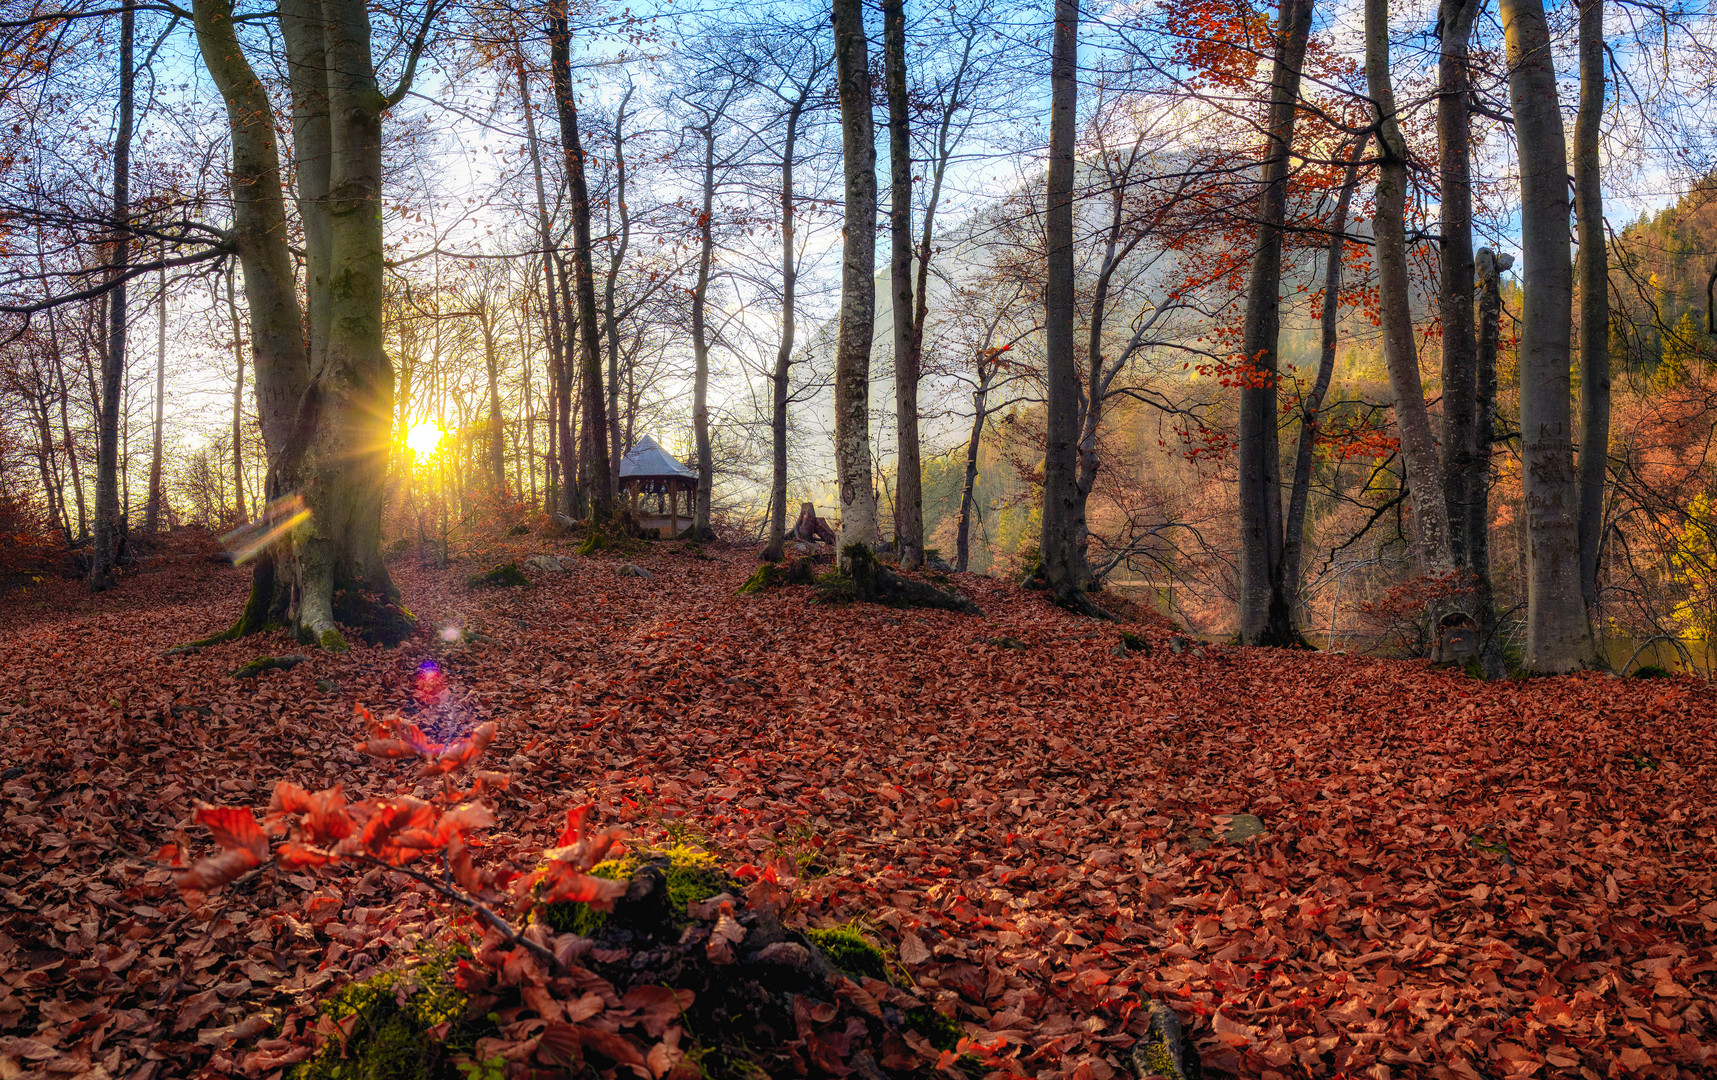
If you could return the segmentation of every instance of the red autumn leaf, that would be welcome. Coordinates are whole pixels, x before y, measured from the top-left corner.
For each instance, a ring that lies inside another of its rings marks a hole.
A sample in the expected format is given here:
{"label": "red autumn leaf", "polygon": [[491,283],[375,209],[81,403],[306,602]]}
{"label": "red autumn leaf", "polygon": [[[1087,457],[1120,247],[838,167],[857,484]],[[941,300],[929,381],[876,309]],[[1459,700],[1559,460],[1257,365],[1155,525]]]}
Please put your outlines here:
{"label": "red autumn leaf", "polygon": [[197,808],[193,820],[207,826],[223,849],[243,849],[249,851],[258,862],[268,854],[268,840],[251,811],[243,808],[204,805]]}

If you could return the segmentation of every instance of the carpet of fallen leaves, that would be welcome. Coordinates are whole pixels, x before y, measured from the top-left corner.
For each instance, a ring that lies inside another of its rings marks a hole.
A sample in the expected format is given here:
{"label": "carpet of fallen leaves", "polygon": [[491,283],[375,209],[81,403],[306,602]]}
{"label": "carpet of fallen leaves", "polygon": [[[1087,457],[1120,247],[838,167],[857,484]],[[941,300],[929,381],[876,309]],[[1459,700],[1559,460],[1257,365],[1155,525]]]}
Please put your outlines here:
{"label": "carpet of fallen leaves", "polygon": [[[989,1041],[1005,1036],[1025,1074],[1081,1080],[1124,1075],[1141,998],[1162,998],[1183,1016],[1210,1071],[1245,1076],[1668,1076],[1717,1071],[1716,697],[1706,683],[1584,676],[1487,684],[1415,663],[1218,647],[1171,653],[1165,627],[1145,628],[1153,655],[1113,656],[1118,630],[1064,613],[1002,581],[960,578],[986,616],[811,605],[806,587],[734,596],[753,564],[745,551],[706,559],[661,545],[632,559],[654,577],[618,577],[619,556],[569,559],[570,573],[533,571],[530,588],[467,591],[462,570],[395,569],[426,631],[397,650],[357,648],[240,682],[228,672],[255,656],[299,651],[277,635],[167,658],[165,648],[220,627],[238,610],[247,575],[186,547],[93,599],[70,584],[12,598],[0,620],[0,1075],[217,1076],[260,1069],[255,1043],[274,1020],[410,948],[439,912],[385,870],[343,878],[265,872],[186,909],[156,853],[179,835],[210,848],[190,820],[195,800],[261,806],[278,778],[315,788],[342,781],[351,797],[411,788],[408,767],[359,756],[353,704],[401,710],[435,735],[500,721],[490,766],[511,771],[488,857],[526,859],[549,844],[567,806],[587,800],[643,837],[694,834],[734,864],[792,857],[803,865],[798,918],[867,921],[924,989]],[[1243,845],[1220,842],[1226,814],[1257,814],[1268,833]],[[451,693],[425,706],[419,669],[433,658]],[[515,554],[566,549],[524,536]]]}

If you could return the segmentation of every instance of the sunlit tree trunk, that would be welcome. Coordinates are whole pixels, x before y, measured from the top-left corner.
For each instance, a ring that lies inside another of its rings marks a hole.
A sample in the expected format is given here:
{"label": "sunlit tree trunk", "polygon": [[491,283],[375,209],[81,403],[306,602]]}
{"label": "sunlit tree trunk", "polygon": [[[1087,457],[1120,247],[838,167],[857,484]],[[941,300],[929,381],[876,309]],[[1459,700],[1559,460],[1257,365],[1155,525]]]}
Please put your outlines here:
{"label": "sunlit tree trunk", "polygon": [[1411,496],[1413,528],[1409,546],[1420,577],[1441,581],[1453,572],[1442,470],[1422,387],[1412,321],[1405,222],[1407,191],[1407,147],[1398,127],[1389,59],[1388,0],[1365,0],[1366,71],[1369,94],[1374,106],[1380,157],[1373,221],[1383,350],[1393,395],[1393,409]]}
{"label": "sunlit tree trunk", "polygon": [[119,420],[126,362],[127,286],[123,276],[128,266],[130,245],[127,234],[130,214],[129,193],[130,150],[133,132],[135,72],[133,62],[135,7],[132,0],[126,0],[122,10],[120,40],[120,92],[113,160],[111,272],[117,279],[110,292],[106,347],[102,358],[94,538],[88,584],[92,592],[109,588],[123,525],[119,503]]}
{"label": "sunlit tree trunk", "polygon": [[1246,644],[1285,645],[1299,641],[1283,574],[1283,532],[1278,435],[1278,347],[1280,314],[1282,227],[1286,217],[1287,185],[1301,74],[1310,29],[1312,0],[1281,0],[1278,14],[1267,131],[1268,145],[1261,171],[1261,187],[1255,214],[1257,232],[1247,286],[1242,331],[1242,359],[1252,371],[1241,387],[1238,447],[1241,544],[1240,591],[1240,632]]}
{"label": "sunlit tree trunk", "polygon": [[1306,515],[1323,399],[1332,381],[1336,356],[1339,306],[1347,225],[1352,197],[1359,178],[1359,164],[1369,140],[1369,133],[1362,133],[1348,148],[1349,162],[1329,226],[1331,234],[1326,254],[1321,322],[1320,356],[1312,387],[1301,404],[1299,433],[1284,532],[1283,581],[1292,611],[1299,606]]}
{"label": "sunlit tree trunk", "polygon": [[788,107],[781,162],[781,335],[772,376],[771,443],[772,472],[769,535],[763,556],[767,561],[778,561],[783,557],[788,476],[787,433],[789,382],[796,329],[796,287],[798,273],[795,248],[796,219],[795,208],[794,171],[800,120],[808,96],[802,92]]}
{"label": "sunlit tree trunk", "polygon": [[607,523],[613,516],[615,486],[609,468],[599,325],[597,319],[592,261],[591,211],[575,94],[571,79],[566,0],[553,0],[550,7],[549,41],[555,97],[559,116],[573,230],[572,275],[577,307],[577,335],[582,383],[581,449],[580,462],[589,495],[591,518],[596,523]]}
{"label": "sunlit tree trunk", "polygon": [[1603,537],[1605,484],[1607,474],[1611,395],[1607,245],[1604,226],[1600,160],[1600,127],[1605,106],[1606,86],[1603,0],[1581,0],[1579,30],[1580,102],[1574,130],[1574,173],[1578,252],[1576,268],[1580,297],[1579,375],[1580,387],[1580,428],[1578,464],[1580,579],[1583,602],[1597,634],[1598,576]]}
{"label": "sunlit tree trunk", "polygon": [[1055,0],[1051,58],[1051,111],[1045,215],[1046,270],[1045,301],[1046,446],[1043,481],[1039,571],[1047,586],[1063,604],[1081,604],[1085,562],[1082,528],[1078,519],[1077,460],[1080,411],[1080,381],[1074,354],[1075,292],[1073,242],[1074,155],[1077,119],[1077,52],[1079,9],[1077,0]]}
{"label": "sunlit tree trunk", "polygon": [[237,523],[243,523],[249,517],[244,485],[243,424],[244,353],[243,330],[235,293],[235,269],[229,265],[226,281],[227,305],[233,331],[232,345],[235,377],[233,392],[231,426],[233,442],[233,461],[235,485],[234,503]]}
{"label": "sunlit tree trunk", "polygon": [[1442,462],[1451,554],[1458,565],[1478,575],[1486,570],[1473,565],[1467,527],[1472,496],[1476,391],[1472,219],[1469,41],[1473,22],[1485,0],[1441,0],[1438,25],[1439,36],[1437,113],[1440,251],[1438,309],[1442,333]]}
{"label": "sunlit tree trunk", "polygon": [[1573,276],[1570,256],[1567,154],[1548,30],[1541,0],[1500,0],[1512,107],[1519,146],[1524,297],[1519,339],[1520,417],[1528,546],[1527,589],[1528,598],[1526,667],[1537,672],[1568,672],[1591,662],[1591,644],[1580,586],[1580,555],[1577,523],[1578,491],[1572,458],[1570,363]]}
{"label": "sunlit tree trunk", "polygon": [[164,436],[165,363],[166,347],[166,274],[164,265],[159,274],[157,363],[154,396],[154,413],[152,425],[152,441],[148,491],[145,509],[145,531],[153,536],[158,530],[162,493],[161,485]]}
{"label": "sunlit tree trunk", "polygon": [[871,86],[862,4],[857,0],[832,0],[837,82],[841,121],[845,180],[841,301],[834,377],[836,470],[842,513],[839,548],[856,542],[873,548],[877,540],[877,509],[872,483],[869,426],[869,371],[875,312],[875,237],[877,189]]}
{"label": "sunlit tree trunk", "polygon": [[891,179],[890,228],[890,267],[892,330],[897,420],[896,500],[895,527],[901,568],[918,569],[923,563],[924,530],[918,408],[919,358],[914,337],[913,255],[912,216],[913,179],[910,132],[910,102],[908,97],[904,0],[883,0],[884,38],[884,74],[888,102]]}

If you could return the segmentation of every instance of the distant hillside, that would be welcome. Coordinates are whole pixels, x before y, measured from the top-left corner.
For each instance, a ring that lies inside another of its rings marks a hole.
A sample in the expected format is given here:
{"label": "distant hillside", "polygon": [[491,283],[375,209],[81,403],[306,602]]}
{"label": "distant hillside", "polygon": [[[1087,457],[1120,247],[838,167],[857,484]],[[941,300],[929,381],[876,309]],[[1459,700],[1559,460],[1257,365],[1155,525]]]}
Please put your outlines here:
{"label": "distant hillside", "polygon": [[1655,371],[1667,354],[1672,360],[1688,351],[1710,354],[1712,342],[1705,330],[1708,282],[1717,256],[1717,176],[1707,177],[1675,204],[1624,229],[1614,242],[1618,253],[1610,272],[1616,324],[1612,337],[1612,356],[1636,370]]}

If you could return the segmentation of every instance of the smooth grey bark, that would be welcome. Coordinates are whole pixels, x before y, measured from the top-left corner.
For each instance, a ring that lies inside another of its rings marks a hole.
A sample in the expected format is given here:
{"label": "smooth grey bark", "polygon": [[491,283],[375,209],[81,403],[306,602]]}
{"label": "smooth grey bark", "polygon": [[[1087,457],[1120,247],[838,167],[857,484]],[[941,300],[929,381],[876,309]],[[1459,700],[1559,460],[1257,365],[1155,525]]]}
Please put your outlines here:
{"label": "smooth grey bark", "polygon": [[629,80],[615,112],[613,144],[615,191],[610,204],[618,212],[619,224],[616,240],[611,250],[604,285],[604,336],[607,353],[607,417],[609,428],[609,460],[612,482],[618,487],[620,466],[627,449],[622,440],[620,413],[620,354],[619,335],[620,315],[616,305],[617,282],[630,246],[631,218],[627,195],[628,168],[625,152],[625,124],[629,102],[635,89]]}
{"label": "smooth grey bark", "polygon": [[615,484],[609,468],[599,324],[597,320],[592,259],[591,211],[575,93],[572,87],[566,0],[553,0],[550,6],[549,39],[554,92],[558,109],[573,231],[573,284],[576,297],[582,400],[580,466],[588,493],[592,522],[607,523],[614,513]]}
{"label": "smooth grey bark", "polygon": [[1051,58],[1051,109],[1045,215],[1046,268],[1045,315],[1046,447],[1043,480],[1039,573],[1059,602],[1076,606],[1089,605],[1083,598],[1085,555],[1080,543],[1084,536],[1078,520],[1077,466],[1080,400],[1080,381],[1074,354],[1075,291],[1073,239],[1074,157],[1077,120],[1077,87],[1078,0],[1055,0]]}
{"label": "smooth grey bark", "polygon": [[1567,154],[1548,30],[1541,0],[1500,0],[1499,7],[1505,36],[1510,98],[1519,145],[1524,296],[1519,346],[1521,432],[1528,543],[1528,630],[1525,667],[1543,673],[1574,671],[1591,663],[1591,644],[1580,587],[1580,557],[1577,523],[1578,488],[1573,464],[1570,394],[1570,343],[1573,277],[1570,254]]}
{"label": "smooth grey bark", "polygon": [[1389,59],[1388,0],[1365,0],[1365,65],[1380,154],[1373,221],[1383,351],[1392,390],[1394,415],[1410,492],[1413,527],[1409,545],[1418,574],[1429,583],[1440,582],[1454,572],[1441,464],[1422,387],[1409,302],[1411,293],[1406,236],[1407,147],[1398,127]]}
{"label": "smooth grey bark", "polygon": [[713,214],[718,182],[716,147],[722,121],[734,94],[732,88],[711,108],[704,111],[704,123],[691,129],[701,138],[703,152],[700,173],[701,202],[697,219],[698,261],[690,314],[694,360],[693,403],[692,414],[696,455],[697,479],[691,525],[693,536],[700,539],[710,535],[710,508],[713,485],[713,467],[708,408],[709,358],[709,335],[707,323],[707,306],[713,258]]}
{"label": "smooth grey bark", "polygon": [[1347,226],[1353,194],[1358,183],[1360,163],[1371,133],[1363,132],[1345,149],[1349,160],[1329,225],[1330,235],[1325,262],[1319,362],[1312,387],[1301,403],[1299,433],[1284,532],[1283,581],[1291,609],[1297,610],[1300,603],[1302,556],[1316,439],[1320,429],[1322,402],[1332,380],[1338,346],[1337,331]]}
{"label": "smooth grey bark", "polygon": [[381,116],[407,91],[437,6],[428,7],[397,90],[385,97],[376,82],[367,9],[361,0],[287,0],[277,9],[292,90],[294,153],[307,259],[308,351],[291,261],[279,160],[268,97],[236,39],[229,0],[197,0],[193,10],[201,55],[224,99],[232,138],[233,240],[244,269],[259,417],[269,456],[267,494],[271,502],[293,495],[299,502],[284,507],[283,544],[257,561],[250,602],[236,624],[219,637],[234,636],[283,620],[303,639],[334,650],[346,647],[337,619],[391,641],[410,631],[411,619],[393,605],[398,594],[380,557],[381,511],[392,432],[394,374],[383,347]]}
{"label": "smooth grey bark", "polygon": [[868,48],[861,0],[832,0],[836,76],[843,146],[844,206],[841,300],[834,377],[836,471],[842,514],[838,546],[843,553],[850,543],[874,548],[877,541],[877,507],[872,483],[869,429],[869,373],[875,313],[875,235],[877,208],[877,185]]}
{"label": "smooth grey bark", "polygon": [[514,66],[526,123],[527,141],[531,159],[536,203],[536,224],[543,266],[544,306],[547,323],[546,338],[550,391],[548,396],[549,426],[546,453],[544,507],[546,511],[571,513],[569,494],[559,482],[558,461],[571,449],[571,427],[566,412],[570,396],[561,394],[559,389],[567,384],[565,365],[566,355],[563,340],[554,270],[554,237],[547,205],[540,150],[528,77],[521,55],[515,50]]}
{"label": "smooth grey bark", "polygon": [[1486,0],[1441,0],[1437,28],[1439,40],[1437,116],[1440,250],[1438,310],[1442,333],[1442,448],[1443,489],[1451,554],[1457,566],[1475,574],[1489,571],[1474,565],[1467,531],[1474,478],[1476,395],[1476,347],[1472,231],[1471,130],[1469,104],[1471,89],[1469,45],[1473,24]]}
{"label": "smooth grey bark", "polygon": [[1280,0],[1273,56],[1267,140],[1256,212],[1257,232],[1248,278],[1242,330],[1242,359],[1256,375],[1241,381],[1238,447],[1241,544],[1240,591],[1240,637],[1245,644],[1287,645],[1299,642],[1283,574],[1283,528],[1278,435],[1279,349],[1282,231],[1286,216],[1287,186],[1301,75],[1311,23],[1312,0]]}
{"label": "smooth grey bark", "polygon": [[122,9],[119,52],[120,91],[113,160],[111,268],[116,280],[108,295],[109,309],[106,344],[102,355],[94,534],[88,585],[91,591],[101,591],[110,586],[122,527],[119,500],[119,418],[126,362],[127,288],[124,275],[129,263],[129,190],[130,154],[134,121],[134,93],[135,77],[133,57],[135,10],[134,0],[126,0]]}
{"label": "smooth grey bark", "polygon": [[159,272],[157,314],[158,330],[156,375],[154,393],[154,414],[152,422],[152,442],[148,490],[145,509],[145,531],[152,535],[158,531],[162,493],[161,485],[164,438],[165,359],[166,353],[166,273],[164,265]]}
{"label": "smooth grey bark", "polygon": [[235,268],[229,264],[226,280],[226,301],[233,329],[232,349],[235,375],[232,403],[231,427],[233,443],[233,461],[235,485],[235,523],[244,523],[249,517],[244,488],[243,439],[243,397],[245,361],[242,325],[236,299]]}
{"label": "smooth grey bark", "polygon": [[1607,473],[1611,399],[1607,246],[1604,225],[1600,158],[1601,121],[1605,106],[1606,86],[1603,0],[1581,0],[1579,28],[1580,101],[1574,131],[1573,160],[1578,253],[1576,267],[1580,298],[1579,374],[1580,397],[1578,477],[1579,495],[1578,529],[1582,601],[1594,625],[1599,602],[1598,578],[1604,531],[1604,504]]}
{"label": "smooth grey bark", "polygon": [[787,433],[789,382],[796,329],[796,288],[798,272],[795,248],[796,216],[794,172],[800,121],[809,97],[809,88],[803,88],[788,106],[780,169],[781,279],[781,335],[771,379],[772,398],[771,421],[771,500],[769,536],[762,558],[773,563],[784,556],[785,521],[788,478]]}
{"label": "smooth grey bark", "polygon": [[1488,562],[1489,494],[1496,421],[1497,376],[1496,362],[1502,306],[1499,276],[1513,264],[1513,255],[1497,255],[1488,248],[1480,248],[1474,258],[1476,287],[1479,295],[1475,366],[1475,390],[1474,457],[1467,493],[1467,522],[1468,552],[1476,591],[1475,616],[1481,636],[1480,657],[1488,677],[1495,678],[1504,674],[1504,658],[1496,631],[1497,621]]}
{"label": "smooth grey bark", "polygon": [[57,340],[57,321],[51,311],[49,315],[50,341],[55,360],[55,369],[57,378],[60,427],[76,502],[77,520],[77,536],[80,540],[90,535],[87,518],[85,493],[77,452],[75,439],[69,420],[69,393],[64,371],[64,364]]}
{"label": "smooth grey bark", "polygon": [[913,237],[912,221],[913,165],[911,154],[911,103],[908,96],[904,0],[882,0],[884,31],[884,80],[887,93],[891,183],[890,210],[890,277],[897,430],[895,529],[901,569],[917,569],[923,565],[924,530],[918,406],[920,359],[914,341]]}
{"label": "smooth grey bark", "polygon": [[505,446],[505,424],[499,387],[500,379],[500,353],[496,334],[499,315],[490,297],[484,296],[476,313],[483,340],[489,410],[488,429],[488,465],[496,495],[501,495],[506,487]]}

